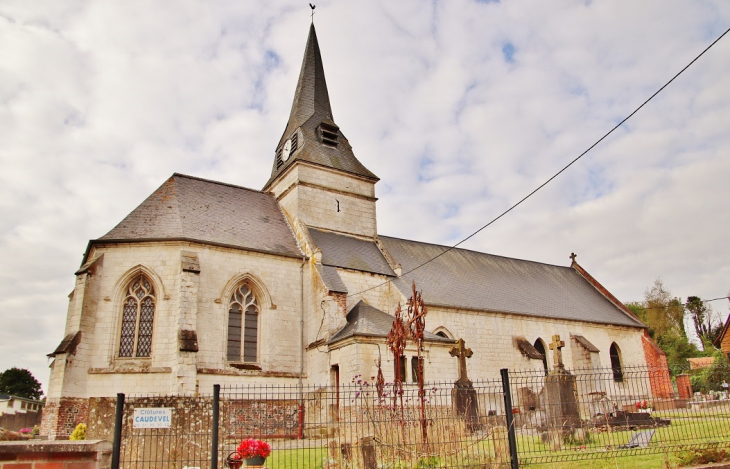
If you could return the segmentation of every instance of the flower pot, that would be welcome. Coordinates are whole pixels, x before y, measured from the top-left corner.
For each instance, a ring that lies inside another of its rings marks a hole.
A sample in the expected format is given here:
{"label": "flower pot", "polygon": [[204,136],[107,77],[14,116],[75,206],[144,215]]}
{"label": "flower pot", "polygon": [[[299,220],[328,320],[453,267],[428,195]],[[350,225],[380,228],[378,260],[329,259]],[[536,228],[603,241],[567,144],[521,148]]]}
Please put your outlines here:
{"label": "flower pot", "polygon": [[265,462],[266,458],[261,456],[254,456],[256,457],[246,458],[245,461],[245,465],[248,466],[263,466]]}
{"label": "flower pot", "polygon": [[234,453],[229,454],[225,461],[228,468],[233,469],[240,469],[243,465],[244,460],[240,456],[237,452],[232,452]]}

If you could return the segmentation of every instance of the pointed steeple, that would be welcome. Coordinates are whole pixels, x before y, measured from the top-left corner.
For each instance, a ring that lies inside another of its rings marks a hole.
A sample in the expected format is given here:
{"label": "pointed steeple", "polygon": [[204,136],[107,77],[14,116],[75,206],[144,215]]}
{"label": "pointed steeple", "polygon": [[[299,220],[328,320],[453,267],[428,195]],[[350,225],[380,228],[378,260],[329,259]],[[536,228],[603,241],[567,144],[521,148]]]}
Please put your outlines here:
{"label": "pointed steeple", "polygon": [[320,50],[313,23],[310,28],[301,69],[287,126],[277,146],[271,176],[263,189],[267,191],[281,173],[297,161],[303,161],[338,170],[376,181],[377,177],[360,163],[355,156],[349,143],[334,121],[328,93]]}
{"label": "pointed steeple", "polygon": [[328,120],[334,123],[319,46],[314,25],[311,24],[301,69],[287,128],[279,144],[283,143],[289,134],[298,127],[302,126],[307,120],[315,115],[319,121]]}

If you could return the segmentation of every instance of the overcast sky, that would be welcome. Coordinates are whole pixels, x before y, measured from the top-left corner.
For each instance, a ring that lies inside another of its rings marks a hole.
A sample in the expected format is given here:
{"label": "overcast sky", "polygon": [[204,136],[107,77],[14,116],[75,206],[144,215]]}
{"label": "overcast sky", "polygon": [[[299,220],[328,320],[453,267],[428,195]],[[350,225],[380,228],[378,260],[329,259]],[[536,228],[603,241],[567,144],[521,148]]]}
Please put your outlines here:
{"label": "overcast sky", "polygon": [[[175,172],[261,189],[270,174],[274,151],[289,114],[310,21],[307,1],[49,1],[5,0],[0,3],[0,299],[0,371],[13,366],[29,368],[47,389],[47,357],[62,340],[68,300],[88,240],[104,235]],[[352,144],[357,157],[378,176],[378,227],[380,234],[453,245],[509,207],[590,146],[681,69],[730,26],[730,2],[719,0],[572,1],[317,1],[315,19],[335,120]],[[730,34],[619,130],[530,200],[465,244],[464,248],[566,266],[573,251],[579,263],[623,301],[638,300],[658,276],[676,297],[716,298],[730,291]],[[727,300],[712,303],[725,317]]]}

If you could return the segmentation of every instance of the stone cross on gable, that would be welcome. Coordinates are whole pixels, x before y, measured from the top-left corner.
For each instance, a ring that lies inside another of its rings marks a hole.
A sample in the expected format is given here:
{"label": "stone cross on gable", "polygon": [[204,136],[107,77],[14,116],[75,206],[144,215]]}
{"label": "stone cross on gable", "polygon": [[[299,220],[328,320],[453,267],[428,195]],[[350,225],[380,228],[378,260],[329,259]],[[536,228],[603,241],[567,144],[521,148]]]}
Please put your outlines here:
{"label": "stone cross on gable", "polygon": [[552,342],[549,346],[549,349],[553,350],[554,364],[554,368],[560,369],[564,368],[562,357],[562,353],[561,348],[565,346],[565,342],[560,340],[560,335],[552,335]]}
{"label": "stone cross on gable", "polygon": [[468,383],[470,382],[467,375],[466,359],[472,357],[473,353],[470,348],[466,348],[464,340],[461,338],[456,341],[455,346],[449,352],[452,357],[457,357],[459,361],[459,376],[458,383]]}

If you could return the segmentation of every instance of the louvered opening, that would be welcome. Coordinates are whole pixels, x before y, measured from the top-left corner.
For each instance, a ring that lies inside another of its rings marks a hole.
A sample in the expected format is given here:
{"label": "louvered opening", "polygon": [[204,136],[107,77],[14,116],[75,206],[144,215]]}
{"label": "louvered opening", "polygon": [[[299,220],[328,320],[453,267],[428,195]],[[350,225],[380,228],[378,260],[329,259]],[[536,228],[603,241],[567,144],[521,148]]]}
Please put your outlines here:
{"label": "louvered opening", "polygon": [[297,150],[298,146],[298,134],[296,131],[291,137],[291,147],[290,154],[292,154]]}
{"label": "louvered opening", "polygon": [[276,170],[278,170],[283,166],[282,153],[282,148],[279,148],[276,152],[275,162],[276,168]]}
{"label": "louvered opening", "polygon": [[320,133],[321,139],[323,144],[334,147],[338,146],[338,127],[322,123],[320,126]]}

